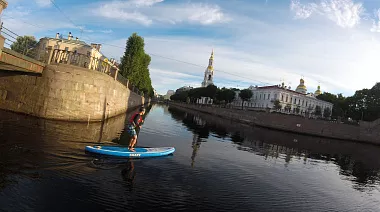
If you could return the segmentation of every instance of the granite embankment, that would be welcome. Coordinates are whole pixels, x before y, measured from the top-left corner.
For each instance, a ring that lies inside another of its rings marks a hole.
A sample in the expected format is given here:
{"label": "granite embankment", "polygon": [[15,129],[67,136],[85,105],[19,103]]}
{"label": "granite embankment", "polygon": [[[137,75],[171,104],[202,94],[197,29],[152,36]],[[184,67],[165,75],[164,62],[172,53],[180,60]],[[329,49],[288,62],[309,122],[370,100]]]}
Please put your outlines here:
{"label": "granite embankment", "polygon": [[41,75],[35,75],[3,71],[0,72],[0,109],[26,114],[48,119],[71,121],[84,121],[88,122],[99,121],[116,116],[144,104],[144,98],[128,89],[126,86],[106,74],[92,70],[74,66],[58,64],[60,65],[47,65]]}
{"label": "granite embankment", "polygon": [[184,108],[205,113],[239,122],[245,124],[279,130],[302,134],[343,140],[347,140],[368,143],[380,145],[380,133],[379,126],[375,125],[362,125],[358,126],[320,120],[309,119],[303,117],[280,114],[232,109],[215,107],[178,103],[170,102],[169,105]]}

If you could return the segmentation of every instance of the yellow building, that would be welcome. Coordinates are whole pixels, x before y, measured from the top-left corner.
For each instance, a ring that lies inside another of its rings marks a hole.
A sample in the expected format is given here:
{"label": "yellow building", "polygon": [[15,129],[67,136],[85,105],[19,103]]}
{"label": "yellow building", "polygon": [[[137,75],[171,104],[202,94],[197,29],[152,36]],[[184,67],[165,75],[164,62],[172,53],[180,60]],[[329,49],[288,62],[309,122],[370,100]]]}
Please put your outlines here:
{"label": "yellow building", "polygon": [[[100,64],[105,63],[109,64],[113,69],[118,69],[113,59],[109,60],[100,52],[101,44],[91,43],[91,46],[83,41],[81,41],[77,38],[74,39],[70,31],[66,39],[61,36],[58,32],[54,38],[45,37],[41,38],[36,48],[36,59],[43,62],[48,63],[49,57],[49,53],[53,50],[53,59],[60,63],[60,62],[68,60],[68,54],[81,55],[86,58],[86,62],[84,62],[84,67],[91,69],[97,70]],[[58,50],[61,50],[59,55],[57,54]],[[108,72],[112,70],[108,70],[104,72]]]}

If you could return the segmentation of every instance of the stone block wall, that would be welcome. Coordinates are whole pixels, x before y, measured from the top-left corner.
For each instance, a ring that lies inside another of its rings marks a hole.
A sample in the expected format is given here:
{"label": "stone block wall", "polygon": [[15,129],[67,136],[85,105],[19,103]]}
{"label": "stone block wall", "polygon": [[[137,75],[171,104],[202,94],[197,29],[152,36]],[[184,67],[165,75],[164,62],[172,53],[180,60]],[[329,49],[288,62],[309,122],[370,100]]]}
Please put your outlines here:
{"label": "stone block wall", "polygon": [[241,110],[212,107],[203,106],[179,103],[173,103],[172,101],[171,105],[187,108],[225,118],[237,121],[242,123],[286,131],[303,134],[338,139],[357,141],[375,144],[380,144],[380,131],[375,129],[359,126],[350,125],[327,121],[310,119],[302,117],[281,114]]}
{"label": "stone block wall", "polygon": [[19,73],[3,71],[0,72],[0,109],[23,113],[49,119],[72,121],[99,121],[124,113],[129,109],[132,109],[144,104],[144,98],[137,94],[131,91],[113,78],[103,73],[87,69],[74,66],[59,64],[59,65],[47,65],[41,75],[32,75],[19,72]]}

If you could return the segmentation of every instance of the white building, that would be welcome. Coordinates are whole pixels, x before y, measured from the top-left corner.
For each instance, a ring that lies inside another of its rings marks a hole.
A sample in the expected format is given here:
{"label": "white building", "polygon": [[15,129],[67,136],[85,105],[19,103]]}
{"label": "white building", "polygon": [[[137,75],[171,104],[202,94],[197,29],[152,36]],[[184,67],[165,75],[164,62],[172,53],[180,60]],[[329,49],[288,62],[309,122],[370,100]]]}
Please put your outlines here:
{"label": "white building", "polygon": [[165,100],[170,100],[170,98],[175,92],[172,90],[168,90],[166,95],[164,97]]}
{"label": "white building", "polygon": [[213,49],[211,55],[209,59],[209,64],[205,71],[203,83],[202,81],[202,87],[206,87],[211,84],[213,84],[213,79],[214,71],[213,64],[214,56],[214,52]]}
{"label": "white building", "polygon": [[[316,106],[320,106],[322,114],[323,115],[325,108],[330,108],[330,112],[333,108],[333,104],[325,101],[320,100],[315,97],[321,93],[319,85],[318,90],[313,93],[306,93],[307,91],[306,87],[302,78],[300,84],[295,91],[291,90],[290,87],[288,89],[282,82],[282,85],[267,86],[263,87],[251,86],[248,88],[251,89],[253,94],[252,98],[248,101],[244,103],[244,106],[247,107],[263,109],[274,109],[274,101],[279,100],[281,107],[281,111],[284,112],[296,114],[299,109],[299,114],[305,115],[314,113]],[[237,92],[236,95],[235,100],[233,103],[234,106],[242,106],[242,101]]]}

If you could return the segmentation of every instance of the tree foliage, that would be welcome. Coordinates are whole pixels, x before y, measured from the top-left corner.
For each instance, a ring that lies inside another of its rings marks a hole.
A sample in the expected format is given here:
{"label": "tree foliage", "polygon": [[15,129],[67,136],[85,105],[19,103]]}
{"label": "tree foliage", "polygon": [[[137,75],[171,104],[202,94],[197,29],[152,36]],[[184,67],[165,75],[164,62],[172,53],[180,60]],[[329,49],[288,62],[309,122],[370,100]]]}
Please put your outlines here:
{"label": "tree foliage", "polygon": [[34,36],[19,36],[14,43],[10,45],[10,48],[15,51],[19,53],[30,57],[34,57],[36,53],[36,50],[37,42]]}
{"label": "tree foliage", "polygon": [[218,89],[216,93],[216,99],[221,102],[224,102],[225,104],[230,103],[235,99],[235,91],[231,89],[228,89],[224,87],[222,89]]}
{"label": "tree foliage", "polygon": [[282,105],[281,105],[279,100],[275,100],[274,102],[274,106],[273,109],[277,110],[281,110],[282,109]]}
{"label": "tree foliage", "polygon": [[320,106],[318,104],[315,108],[315,115],[317,116],[321,116],[322,114],[322,110]]}
{"label": "tree foliage", "polygon": [[171,100],[175,101],[179,101],[191,103],[195,103],[197,99],[201,98],[202,97],[207,97],[211,99],[217,100],[219,102],[224,102],[225,104],[230,103],[234,100],[235,96],[235,91],[232,89],[223,88],[219,89],[214,85],[210,85],[206,87],[201,87],[188,90],[178,89],[176,91],[171,97]]}
{"label": "tree foliage", "polygon": [[320,95],[316,97],[318,98],[318,99],[329,102],[333,104],[333,108],[331,112],[330,110],[330,115],[335,118],[338,117],[345,117],[347,113],[348,109],[348,105],[345,97],[341,94],[336,95],[326,92]]}
{"label": "tree foliage", "polygon": [[243,109],[244,102],[249,100],[252,96],[253,95],[252,90],[248,89],[243,89],[245,90],[241,90],[239,94],[239,96],[242,100],[242,107]]}
{"label": "tree foliage", "polygon": [[124,55],[121,59],[120,69],[120,73],[129,80],[129,82],[136,86],[139,90],[152,97],[153,95],[153,89],[150,76],[149,70],[149,66],[151,61],[151,57],[145,53],[144,46],[145,46],[143,37],[137,35],[137,33],[133,33],[128,39],[126,43],[126,49]]}
{"label": "tree foliage", "polygon": [[327,107],[324,109],[323,115],[326,119],[327,118],[331,116],[331,109]]}

